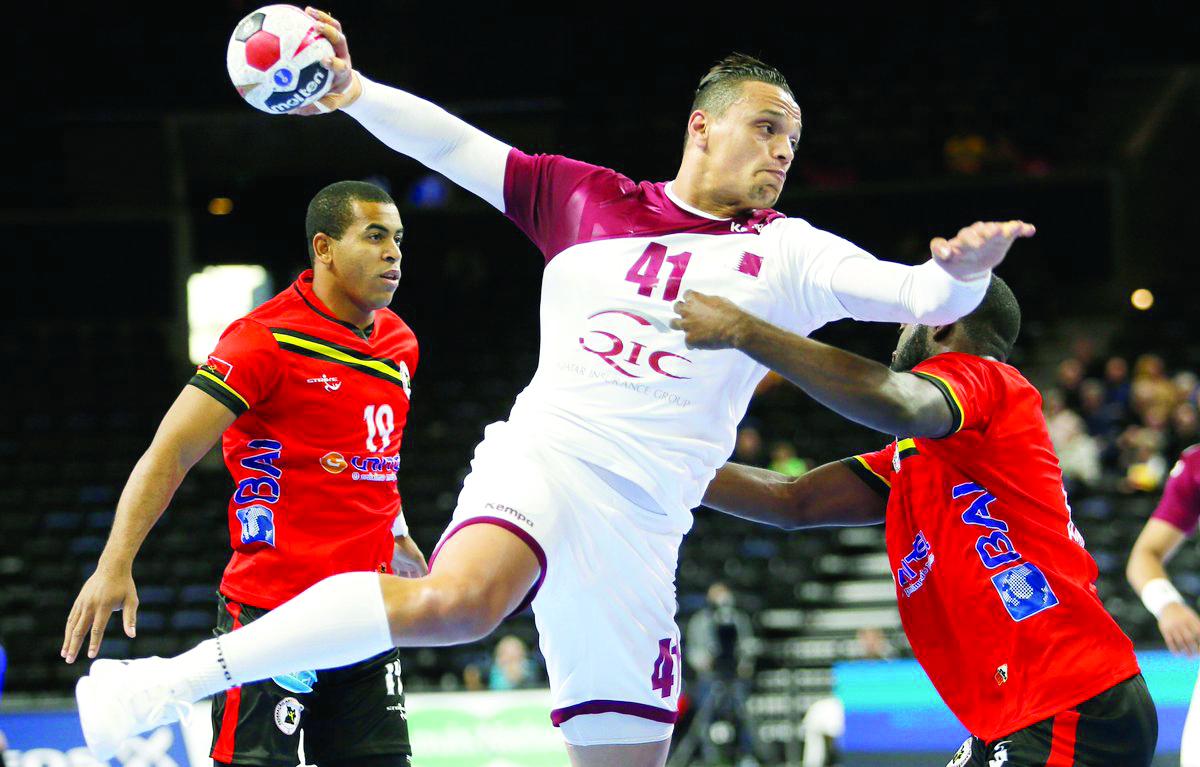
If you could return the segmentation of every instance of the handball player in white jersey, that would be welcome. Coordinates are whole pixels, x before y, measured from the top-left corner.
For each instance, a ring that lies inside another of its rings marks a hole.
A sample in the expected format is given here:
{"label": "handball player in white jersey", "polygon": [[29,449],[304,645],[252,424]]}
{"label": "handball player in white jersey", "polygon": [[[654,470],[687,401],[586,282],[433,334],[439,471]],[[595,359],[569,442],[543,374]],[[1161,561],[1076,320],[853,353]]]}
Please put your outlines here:
{"label": "handball player in white jersey", "polygon": [[246,627],[205,643],[177,658],[96,662],[77,690],[84,730],[93,749],[107,753],[124,737],[178,715],[183,704],[233,685],[303,669],[340,666],[400,646],[457,644],[485,637],[507,616],[532,603],[550,679],[554,713],[573,765],[651,766],[664,764],[681,687],[679,632],[674,619],[677,552],[707,485],[732,450],[737,425],[765,368],[736,351],[689,351],[680,332],[669,329],[675,300],[687,289],[724,295],[746,310],[802,335],[839,318],[932,325],[948,323],[972,311],[1014,239],[1034,232],[1023,222],[977,223],[931,245],[933,259],[915,268],[875,259],[852,243],[771,210],[782,189],[802,127],[799,109],[781,73],[750,57],[730,56],[703,77],[687,122],[687,140],[678,176],[669,183],[636,182],[605,168],[554,156],[529,155],[475,129],[427,101],[355,73],[340,24],[325,13],[309,9],[335,48],[335,84],[318,111],[343,110],[385,143],[477,194],[516,223],[536,243],[546,261],[542,290],[540,361],[535,377],[517,399],[508,420],[486,427],[450,524],[433,554],[430,576],[414,580],[368,573],[335,575]]}

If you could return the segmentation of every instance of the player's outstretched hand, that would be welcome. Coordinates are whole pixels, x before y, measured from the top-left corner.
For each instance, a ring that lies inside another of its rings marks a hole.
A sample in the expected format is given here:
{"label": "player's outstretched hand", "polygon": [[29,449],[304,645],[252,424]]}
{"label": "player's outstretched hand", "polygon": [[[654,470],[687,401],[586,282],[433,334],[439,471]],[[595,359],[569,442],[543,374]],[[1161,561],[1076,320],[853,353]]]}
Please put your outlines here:
{"label": "player's outstretched hand", "polygon": [[1164,608],[1159,621],[1159,628],[1171,652],[1191,657],[1200,654],[1200,618],[1194,610],[1184,604],[1172,603]]}
{"label": "player's outstretched hand", "polygon": [[119,610],[123,613],[124,631],[129,638],[135,637],[136,615],[138,604],[137,590],[130,571],[99,567],[85,583],[75,601],[66,624],[62,649],[60,653],[67,663],[73,663],[87,635],[88,639],[87,657],[93,658],[97,656],[106,626],[113,612]]}
{"label": "player's outstretched hand", "polygon": [[678,317],[671,321],[672,328],[684,331],[686,347],[697,349],[725,349],[734,347],[741,325],[749,316],[729,300],[688,290],[684,294],[683,299],[676,302],[673,307]]}
{"label": "player's outstretched hand", "polygon": [[953,239],[936,238],[931,241],[930,247],[933,257],[945,271],[958,280],[967,281],[981,276],[1001,262],[1016,239],[1022,237],[1031,237],[1037,232],[1033,225],[1020,221],[1014,220],[1006,222],[977,222],[961,229]]}
{"label": "player's outstretched hand", "polygon": [[289,114],[301,116],[326,113],[337,110],[354,102],[361,93],[361,84],[352,67],[346,36],[339,21],[327,13],[311,7],[305,7],[305,12],[319,23],[321,33],[332,45],[335,56],[322,62],[333,74],[333,81],[328,92],[316,103],[293,110]]}
{"label": "player's outstretched hand", "polygon": [[413,578],[425,577],[429,571],[426,560],[420,549],[410,536],[395,537],[392,567],[394,574],[402,577]]}

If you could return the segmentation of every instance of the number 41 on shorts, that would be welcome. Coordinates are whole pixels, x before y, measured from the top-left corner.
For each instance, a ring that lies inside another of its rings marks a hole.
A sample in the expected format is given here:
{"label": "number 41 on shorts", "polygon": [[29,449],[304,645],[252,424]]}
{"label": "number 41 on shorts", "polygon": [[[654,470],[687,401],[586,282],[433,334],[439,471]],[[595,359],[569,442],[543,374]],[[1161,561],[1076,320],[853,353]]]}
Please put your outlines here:
{"label": "number 41 on shorts", "polygon": [[650,678],[652,690],[661,691],[662,699],[670,698],[675,684],[675,675],[676,663],[680,658],[679,644],[670,638],[659,639],[659,655],[654,664],[653,670]]}

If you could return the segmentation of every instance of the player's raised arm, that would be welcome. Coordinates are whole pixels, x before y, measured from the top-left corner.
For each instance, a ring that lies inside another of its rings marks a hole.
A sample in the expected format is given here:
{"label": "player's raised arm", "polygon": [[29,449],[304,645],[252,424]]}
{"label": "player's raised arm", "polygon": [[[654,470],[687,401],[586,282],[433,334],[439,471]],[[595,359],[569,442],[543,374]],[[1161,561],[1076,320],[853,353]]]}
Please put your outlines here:
{"label": "player's raised arm", "polygon": [[787,476],[774,471],[733,463],[725,463],[707,489],[703,501],[705,506],[730,515],[788,530],[825,526],[862,526],[883,523],[887,501],[864,482],[840,461],[823,465],[798,477]]}
{"label": "player's raised arm", "polygon": [[90,630],[87,648],[88,658],[97,656],[106,625],[114,611],[122,609],[125,634],[134,637],[138,599],[132,575],[133,561],[146,536],[164,511],[187,472],[213,445],[223,432],[235,419],[235,414],[209,395],[191,386],[186,386],[164,417],[150,446],[134,468],[119,499],[112,529],[95,571],[85,583],[75,601],[66,624],[61,655],[69,663],[74,661]]}
{"label": "player's raised arm", "polygon": [[860,320],[936,325],[949,323],[971,312],[980,302],[988,287],[991,270],[1001,263],[1016,239],[1033,236],[1036,230],[1032,225],[1019,221],[1002,222],[978,222],[962,229],[953,239],[934,238],[930,244],[932,259],[916,267],[868,258],[849,258],[842,262],[832,276],[831,290],[852,318]]}
{"label": "player's raised arm", "polygon": [[338,109],[344,111],[391,148],[418,161],[483,199],[504,212],[504,177],[510,146],[484,133],[432,103],[401,90],[367,80],[352,68],[346,36],[339,22],[327,13],[308,7],[305,11],[320,23],[322,35],[333,45],[335,57],[326,64],[334,73],[334,81],[328,94],[315,106],[297,110],[295,114],[310,114]]}
{"label": "player's raised arm", "polygon": [[942,437],[952,430],[954,423],[952,411],[941,391],[926,379],[906,372],[896,372],[883,365],[843,350],[785,331],[743,311],[726,299],[688,291],[674,307],[679,317],[672,321],[672,327],[683,330],[688,348],[717,349],[737,349],[782,375],[818,401],[846,418],[888,434],[909,437]]}

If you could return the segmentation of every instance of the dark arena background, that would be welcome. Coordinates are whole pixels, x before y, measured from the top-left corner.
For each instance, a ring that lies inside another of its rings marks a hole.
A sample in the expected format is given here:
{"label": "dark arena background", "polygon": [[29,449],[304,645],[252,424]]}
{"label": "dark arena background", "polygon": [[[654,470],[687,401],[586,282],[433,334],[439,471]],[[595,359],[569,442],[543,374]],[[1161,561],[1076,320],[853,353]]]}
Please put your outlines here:
{"label": "dark arena background", "polygon": [[[1192,4],[928,3],[879,11],[825,4],[692,6],[598,5],[555,16],[353,1],[327,8],[345,24],[355,66],[372,78],[417,93],[525,151],[564,154],[648,180],[674,177],[694,85],[711,64],[732,50],[758,55],[785,73],[804,113],[803,137],[778,208],[890,259],[914,264],[927,258],[927,242],[976,220],[1021,218],[1039,227],[998,269],[1023,303],[1024,323],[1014,362],[1041,388],[1079,527],[1099,568],[1098,594],[1137,647],[1160,712],[1160,765],[1177,765],[1180,731],[1196,675],[1196,661],[1170,658],[1154,621],[1124,579],[1125,561],[1181,448],[1199,442],[1196,181],[1200,173],[1200,51]],[[194,366],[188,361],[187,277],[215,264],[261,265],[277,292],[307,266],[303,211],[317,189],[339,179],[370,179],[391,190],[406,225],[402,282],[393,305],[422,343],[398,480],[414,539],[428,554],[442,532],[483,425],[502,418],[536,366],[541,257],[514,226],[485,203],[383,146],[344,114],[302,118],[264,115],[241,102],[224,73],[224,50],[233,25],[257,4],[220,0],[204,4],[26,8],[15,20],[4,120],[6,170],[0,206],[7,247],[6,403],[0,415],[0,640],[7,655],[0,720],[8,742],[4,767],[86,764],[70,691],[88,663],[64,664],[58,655],[67,612],[103,546],[124,481]],[[914,663],[899,624],[880,528],[781,533],[701,510],[683,548],[677,581],[686,657],[689,623],[714,582],[726,583],[751,626],[730,642],[747,692],[713,711],[699,704],[705,685],[691,665],[671,765],[943,765],[965,736]],[[565,765],[538,691],[546,684],[528,612],[476,645],[404,653],[417,765]],[[192,470],[134,565],[141,601],[137,639],[126,639],[115,616],[101,651],[107,658],[174,654],[211,635],[215,587],[228,556],[228,475],[215,453]],[[768,381],[756,396],[739,437],[738,460],[795,471],[884,445],[889,438],[847,423],[783,383]],[[841,322],[820,330],[816,337],[882,361],[895,345],[895,327]],[[508,635],[528,648],[526,692],[486,692]],[[119,764],[203,764],[179,750],[188,734],[174,728]],[[1188,541],[1170,563],[1173,582],[1192,600],[1200,593],[1200,549]],[[528,737],[516,744],[501,731],[515,716]]]}

